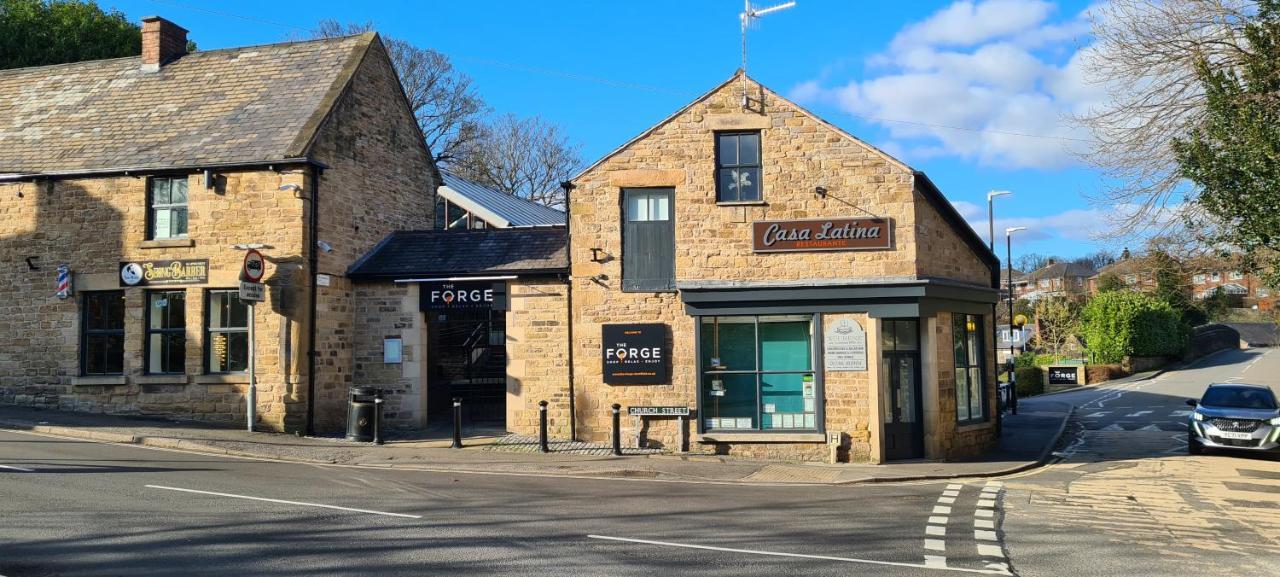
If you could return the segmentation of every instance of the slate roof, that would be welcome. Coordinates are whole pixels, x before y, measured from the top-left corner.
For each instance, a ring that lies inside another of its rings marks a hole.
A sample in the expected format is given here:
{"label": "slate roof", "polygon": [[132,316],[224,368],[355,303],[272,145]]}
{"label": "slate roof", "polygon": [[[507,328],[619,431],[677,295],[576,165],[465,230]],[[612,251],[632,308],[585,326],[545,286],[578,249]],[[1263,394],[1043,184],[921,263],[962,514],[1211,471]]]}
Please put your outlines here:
{"label": "slate roof", "polygon": [[483,219],[497,227],[565,226],[566,222],[565,213],[519,197],[500,191],[461,177],[441,169],[443,186],[440,190],[441,195],[478,215]]}
{"label": "slate roof", "polygon": [[567,229],[562,227],[542,228],[508,228],[444,231],[403,231],[392,233],[349,268],[348,277],[361,280],[424,278],[437,278],[510,274],[555,274],[568,272]]}
{"label": "slate roof", "polygon": [[0,173],[50,173],[132,168],[192,167],[304,157],[314,133],[377,35],[369,33],[358,36],[194,52],[165,65],[157,72],[142,72],[140,56],[0,71]]}
{"label": "slate roof", "polygon": [[1089,264],[1072,262],[1068,263],[1059,262],[1043,267],[1025,275],[1022,279],[1028,282],[1033,282],[1043,279],[1047,279],[1069,277],[1082,277],[1089,278],[1097,273]]}

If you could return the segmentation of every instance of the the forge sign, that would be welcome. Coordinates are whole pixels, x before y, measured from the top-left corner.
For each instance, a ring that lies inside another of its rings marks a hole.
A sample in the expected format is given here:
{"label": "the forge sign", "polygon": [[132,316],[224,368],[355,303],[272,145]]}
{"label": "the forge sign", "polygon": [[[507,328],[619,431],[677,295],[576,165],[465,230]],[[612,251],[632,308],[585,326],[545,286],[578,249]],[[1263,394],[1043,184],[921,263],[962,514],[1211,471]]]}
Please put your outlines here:
{"label": "the forge sign", "polygon": [[424,310],[452,310],[474,308],[492,308],[495,298],[494,283],[474,282],[472,283],[425,283],[422,287],[422,302]]}
{"label": "the forge sign", "polygon": [[627,324],[625,325],[602,325],[603,376],[605,384],[664,384],[668,382],[668,376],[666,354],[666,324]]}

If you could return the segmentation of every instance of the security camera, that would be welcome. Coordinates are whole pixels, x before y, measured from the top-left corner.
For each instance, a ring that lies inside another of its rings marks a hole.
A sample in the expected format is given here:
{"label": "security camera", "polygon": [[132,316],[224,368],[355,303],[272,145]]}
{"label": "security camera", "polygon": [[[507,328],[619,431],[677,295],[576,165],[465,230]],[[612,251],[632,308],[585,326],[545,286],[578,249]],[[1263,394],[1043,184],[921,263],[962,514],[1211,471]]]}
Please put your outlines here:
{"label": "security camera", "polygon": [[316,243],[318,248],[322,251],[326,253],[330,253],[333,251],[333,247],[328,243],[322,240],[317,240]]}

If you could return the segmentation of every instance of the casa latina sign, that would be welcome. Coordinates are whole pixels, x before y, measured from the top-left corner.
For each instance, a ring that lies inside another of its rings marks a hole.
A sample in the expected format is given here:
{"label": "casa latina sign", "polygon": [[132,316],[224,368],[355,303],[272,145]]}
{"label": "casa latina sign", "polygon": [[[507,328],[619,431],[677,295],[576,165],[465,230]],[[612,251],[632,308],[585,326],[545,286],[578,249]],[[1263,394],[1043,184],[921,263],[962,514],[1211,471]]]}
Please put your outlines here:
{"label": "casa latina sign", "polygon": [[753,252],[847,251],[852,250],[887,250],[892,248],[892,221],[886,218],[846,218],[834,219],[775,221],[756,221],[752,227]]}

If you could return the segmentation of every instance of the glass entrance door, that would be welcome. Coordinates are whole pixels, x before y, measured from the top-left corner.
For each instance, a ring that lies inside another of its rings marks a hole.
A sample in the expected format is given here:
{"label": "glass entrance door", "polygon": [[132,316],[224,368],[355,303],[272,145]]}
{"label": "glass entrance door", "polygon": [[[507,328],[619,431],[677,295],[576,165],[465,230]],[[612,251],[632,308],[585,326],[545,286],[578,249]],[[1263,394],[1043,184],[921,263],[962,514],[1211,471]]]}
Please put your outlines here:
{"label": "glass entrance door", "polygon": [[881,371],[885,406],[884,427],[885,457],[890,460],[910,459],[923,457],[923,413],[921,403],[920,356],[919,347],[919,323],[917,319],[887,319],[882,322],[881,343],[882,347]]}

